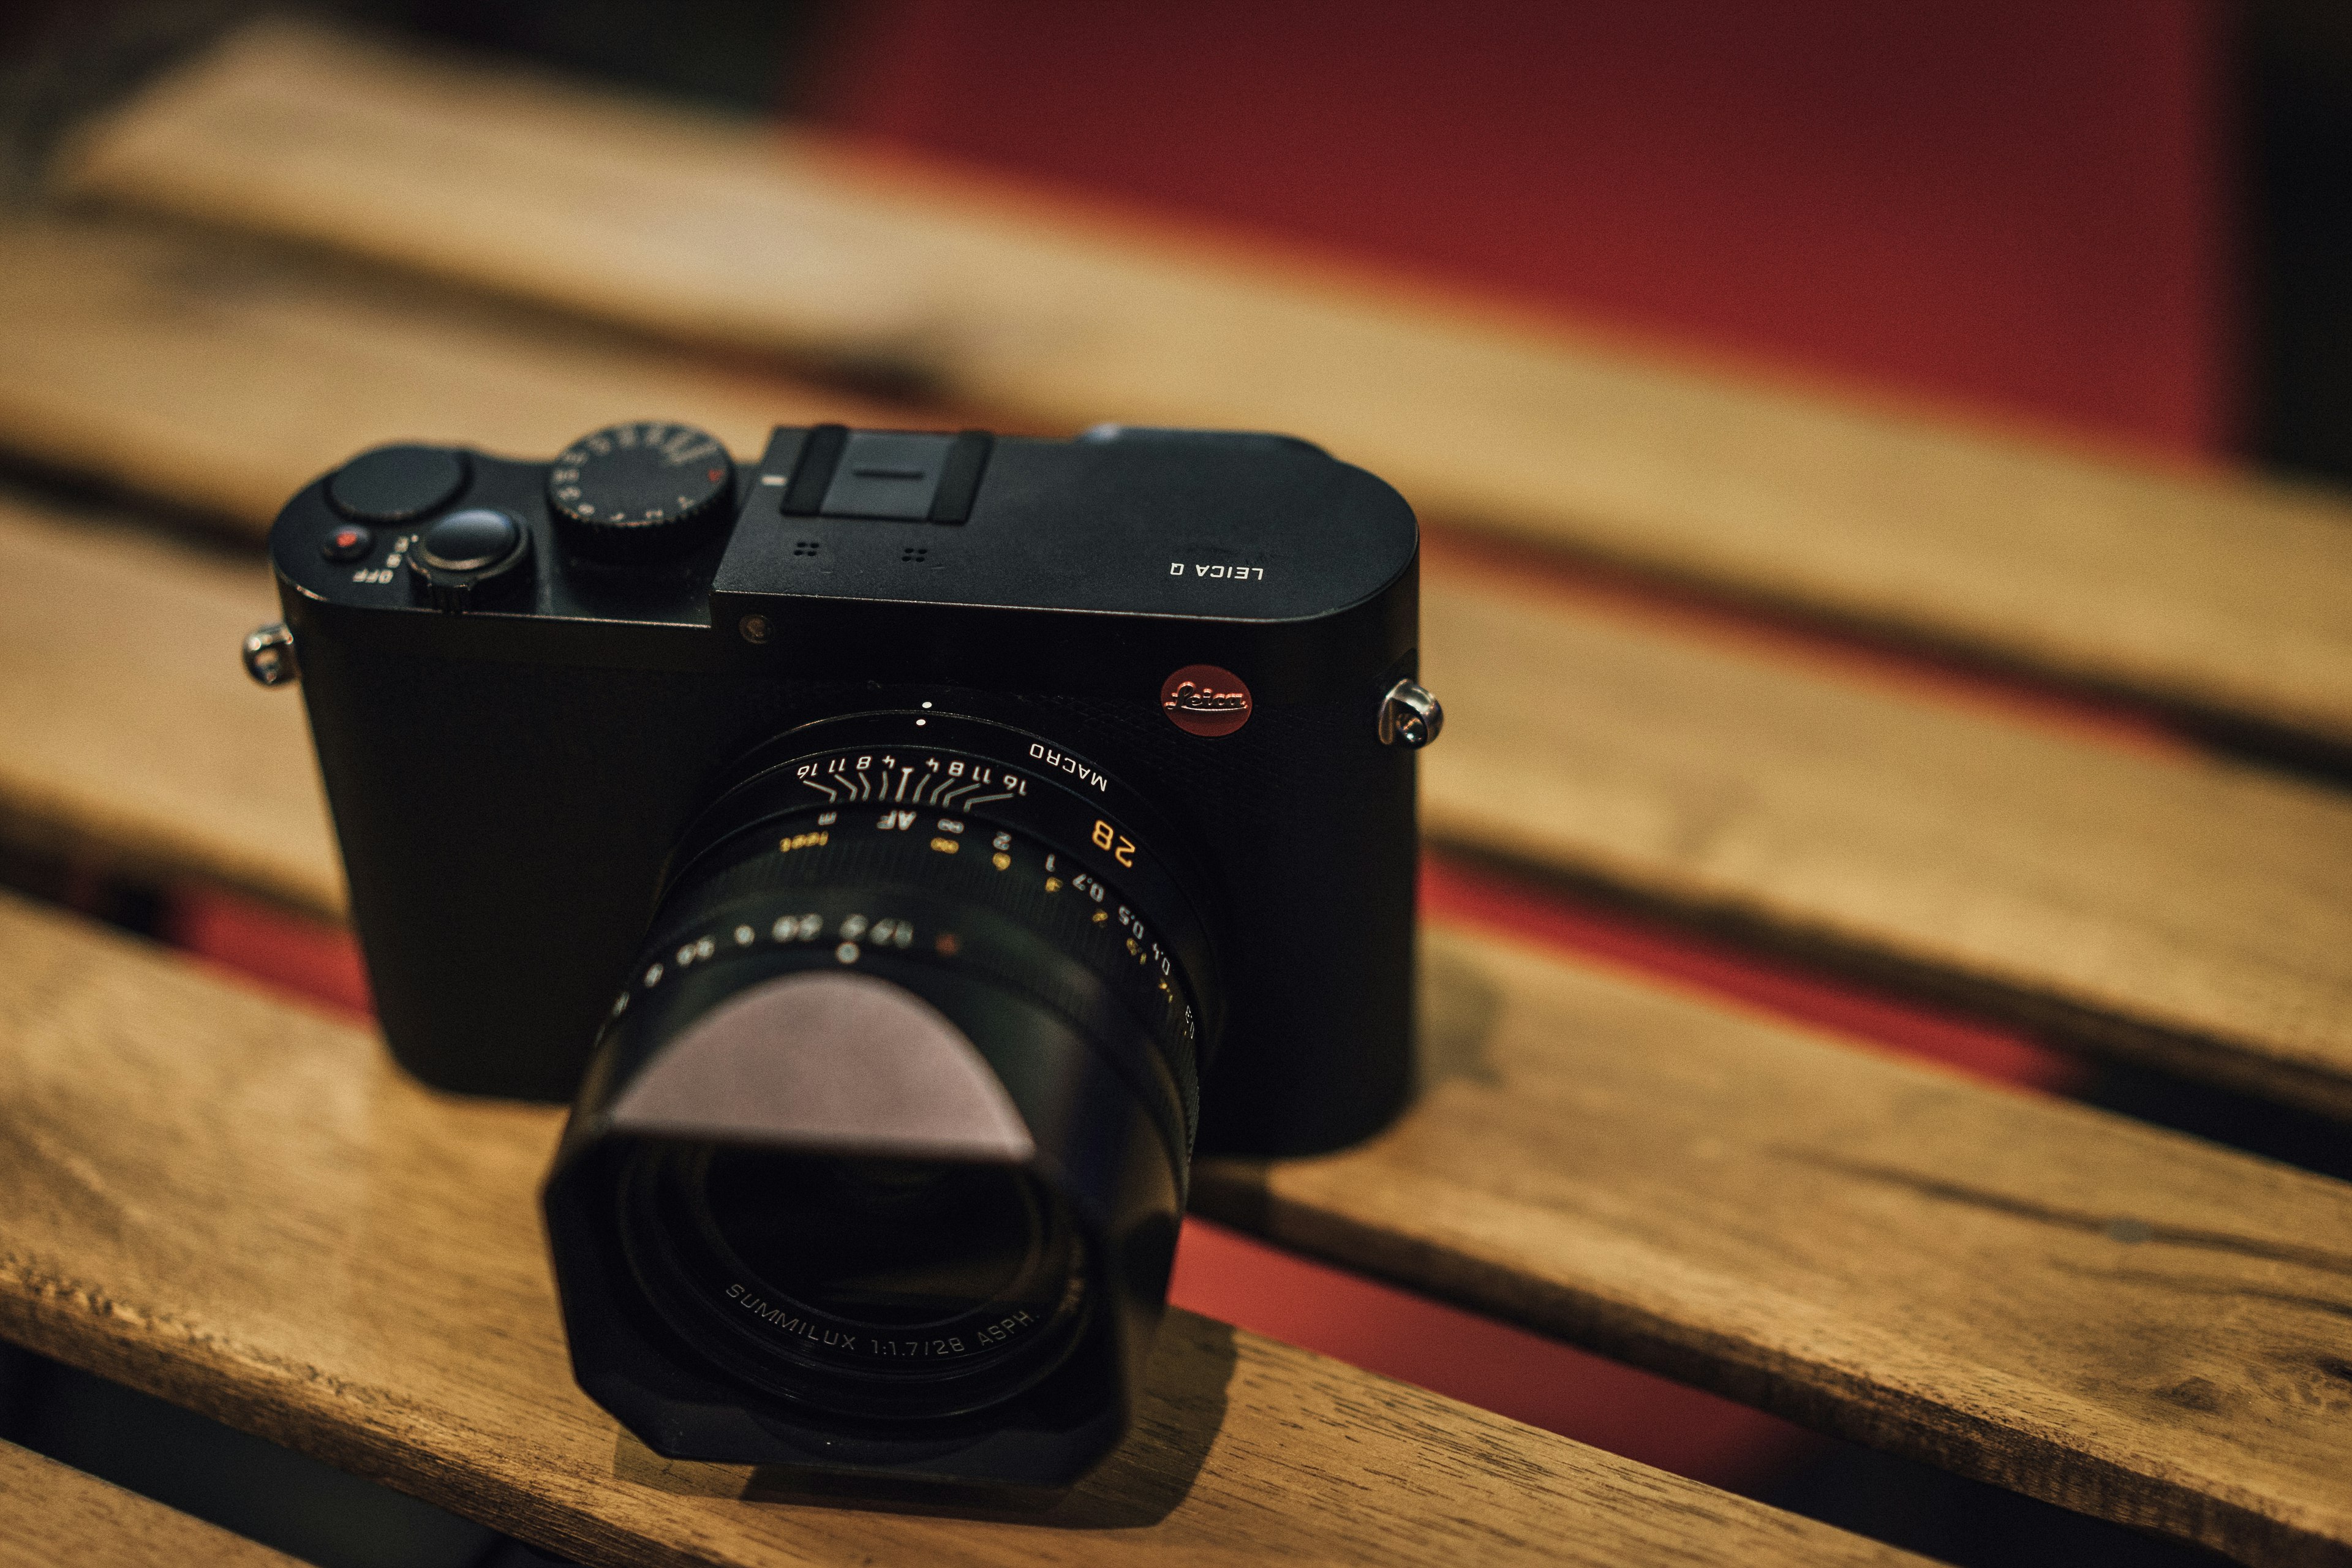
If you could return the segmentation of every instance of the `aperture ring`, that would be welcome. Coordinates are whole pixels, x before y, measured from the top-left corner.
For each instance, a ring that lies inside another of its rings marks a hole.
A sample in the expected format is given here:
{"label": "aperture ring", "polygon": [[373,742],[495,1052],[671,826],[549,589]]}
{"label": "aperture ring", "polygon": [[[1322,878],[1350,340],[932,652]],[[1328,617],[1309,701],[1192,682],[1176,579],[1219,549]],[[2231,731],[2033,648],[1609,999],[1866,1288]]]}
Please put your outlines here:
{"label": "aperture ring", "polygon": [[[783,814],[752,825],[698,860],[693,874],[665,903],[676,915],[660,921],[630,984],[640,991],[658,986],[662,977],[740,949],[821,942],[835,948],[885,951],[982,973],[1047,1006],[1091,1035],[1139,1033],[1154,1043],[1156,1062],[1116,1063],[1152,1104],[1171,1095],[1181,1122],[1171,1140],[1181,1165],[1187,1163],[1198,1117],[1197,1016],[1187,969],[1156,937],[1145,914],[1095,876],[1033,836],[984,820],[844,809]],[[1117,1000],[1126,1028],[1098,1016],[1097,991]]]}
{"label": "aperture ring", "polygon": [[[799,970],[850,968],[921,989],[925,972],[963,975],[1045,1010],[1098,1057],[1157,1128],[1178,1190],[1187,1184],[1198,1081],[1182,1070],[1181,1043],[1154,1034],[1098,969],[1083,963],[1011,915],[919,884],[877,879],[848,885],[751,886],[690,900],[700,917],[651,950],[616,1001],[606,1031],[623,1036],[614,1063],[624,1069],[688,1018],[760,977]],[[984,1056],[998,1042],[975,1035]]]}

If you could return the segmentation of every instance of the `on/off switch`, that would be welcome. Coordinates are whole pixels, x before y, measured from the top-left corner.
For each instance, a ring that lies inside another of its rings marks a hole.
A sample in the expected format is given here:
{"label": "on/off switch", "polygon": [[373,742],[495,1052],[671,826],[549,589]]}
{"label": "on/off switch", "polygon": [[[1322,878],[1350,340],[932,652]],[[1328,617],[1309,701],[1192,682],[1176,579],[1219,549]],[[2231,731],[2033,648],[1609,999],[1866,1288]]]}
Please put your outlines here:
{"label": "on/off switch", "polygon": [[373,553],[373,537],[371,529],[356,524],[346,524],[336,529],[320,542],[320,553],[329,562],[348,563],[363,559]]}

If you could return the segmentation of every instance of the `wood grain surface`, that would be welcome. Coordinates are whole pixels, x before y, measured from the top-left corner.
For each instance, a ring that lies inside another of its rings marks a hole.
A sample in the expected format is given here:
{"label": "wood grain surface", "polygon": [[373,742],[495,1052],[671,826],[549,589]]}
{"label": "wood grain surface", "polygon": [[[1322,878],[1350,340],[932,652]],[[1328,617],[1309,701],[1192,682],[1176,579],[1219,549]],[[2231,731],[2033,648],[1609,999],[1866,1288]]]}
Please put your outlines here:
{"label": "wood grain surface", "polygon": [[[1200,1201],[1217,1216],[1856,1437],[2105,1515],[2187,1533],[2263,1561],[2326,1560],[2315,1542],[2352,1542],[2347,1442],[2352,1195],[2344,1188],[2098,1114],[1966,1083],[1574,964],[1534,958],[1455,930],[1433,940],[1426,1099],[1393,1136],[1339,1163],[1205,1171]],[[339,887],[291,696],[251,688],[225,652],[240,620],[226,610],[182,647],[152,647],[61,705],[59,745],[77,709],[143,734],[179,792],[146,818],[98,796],[84,839],[118,830],[160,842],[156,863],[205,870],[236,882],[257,837],[279,857],[263,890],[327,910]],[[17,516],[0,528],[0,625],[20,613],[9,584],[72,584],[65,603],[108,597],[115,556],[78,552],[74,529]],[[268,780],[287,813],[275,840],[228,809],[252,780]],[[12,651],[0,670],[70,682],[72,658],[47,668]],[[46,540],[43,574],[12,569],[8,541]],[[33,652],[71,655],[76,623],[59,614]],[[216,566],[224,597],[266,593],[245,567]],[[1672,728],[1672,696],[1644,686],[1643,721]],[[70,802],[113,776],[95,769],[50,798]],[[200,671],[171,702],[153,671]],[[1605,660],[1573,684],[1604,695]]]}
{"label": "wood grain surface", "polygon": [[147,1498],[8,1443],[0,1440],[0,1568],[300,1568],[299,1561]]}
{"label": "wood grain surface", "polygon": [[436,1096],[396,1073],[373,1040],[58,915],[0,900],[0,1331],[59,1359],[144,1389],[593,1563],[1916,1563],[1889,1549],[1190,1314],[1173,1313],[1159,1342],[1135,1438],[1052,1512],[985,1520],[872,1511],[789,1495],[773,1477],[747,1468],[663,1461],[621,1433],[572,1384],[536,1217],[535,1189],[561,1120],[557,1111]]}
{"label": "wood grain surface", "polygon": [[583,431],[624,419],[687,410],[737,451],[757,454],[772,425],[832,420],[885,424],[899,411],[767,375],[646,350],[627,339],[541,321],[376,274],[352,278],[259,255],[253,247],[84,226],[0,227],[0,276],[7,279],[9,308],[0,333],[0,439],[55,468],[98,478],[259,533],[299,484],[366,447],[401,439],[469,444],[518,455],[550,454]]}
{"label": "wood grain surface", "polygon": [[1601,604],[1513,581],[1500,572],[1458,570],[1425,579],[1423,678],[1448,705],[1446,733],[1423,756],[1423,826],[1434,838],[1550,868],[1584,887],[1976,1007],[2078,1047],[2117,1054],[2352,1118],[2352,795],[2213,759],[2144,753],[1730,644],[1676,636]]}
{"label": "wood grain surface", "polygon": [[[2083,735],[1631,613],[1621,604],[1440,549],[1425,563],[1425,675],[1449,707],[1446,738],[1425,755],[1424,822],[1442,839],[1545,866],[1589,888],[1983,1009],[2074,1045],[2121,1054],[2340,1115],[2352,1115],[2352,807],[2340,794],[2194,756],[2132,753]],[[350,452],[396,437],[465,439],[496,451],[545,452],[604,419],[653,413],[700,421],[752,452],[768,416],[952,425],[932,409],[849,403],[785,382],[747,382],[654,344],[621,342],[163,235],[51,226],[0,232],[0,267],[40,310],[0,315],[0,445],[166,500],[199,498],[257,531],[291,491]],[[241,773],[248,857],[284,854],[263,826],[309,785],[309,763],[258,768],[259,727],[297,737],[293,700],[247,689],[228,649],[273,611],[263,575],[146,567],[111,544],[78,562],[68,545],[0,528],[0,550],[24,558],[2,578],[0,705],[22,719],[26,742],[0,755],[0,806],[33,833],[74,831],[169,868],[177,814],[165,798],[199,784],[226,803]],[[284,900],[332,907],[331,873],[261,878],[259,862],[235,873]]]}
{"label": "wood grain surface", "polygon": [[300,703],[252,685],[239,665],[239,643],[256,626],[278,617],[268,566],[95,521],[30,510],[0,494],[0,828],[20,845],[68,855],[155,883],[192,878],[225,883],[298,909],[340,918],[344,901],[341,869]]}
{"label": "wood grain surface", "polygon": [[2352,1562],[2352,1187],[2088,1109],[1985,1086],[1479,934],[1438,929],[1424,950],[1423,1099],[1391,1134],[1347,1154],[1266,1166],[1209,1164],[1197,1178],[1195,1207],[1294,1246],[1460,1300],[1835,1432],[2102,1516],[2191,1537],[2249,1562]]}
{"label": "wood grain surface", "polygon": [[664,333],[724,346],[895,369],[998,415],[1069,427],[1100,419],[1291,429],[1383,473],[1428,510],[2186,709],[2340,756],[2352,745],[2352,508],[2335,499],[2227,475],[2181,473],[1811,395],[1617,346],[1549,322],[1080,215],[1017,192],[899,169],[764,127],[712,121],[508,71],[429,60],[299,27],[274,24],[242,34],[98,129],[65,179],[75,191],[342,248]]}

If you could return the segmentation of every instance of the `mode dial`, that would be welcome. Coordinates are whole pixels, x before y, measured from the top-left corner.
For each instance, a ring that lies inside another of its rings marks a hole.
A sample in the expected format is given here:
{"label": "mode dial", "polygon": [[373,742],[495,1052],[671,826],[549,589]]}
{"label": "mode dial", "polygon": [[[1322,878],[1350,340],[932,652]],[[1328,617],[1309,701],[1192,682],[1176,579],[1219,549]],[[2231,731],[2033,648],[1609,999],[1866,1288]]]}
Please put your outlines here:
{"label": "mode dial", "polygon": [[699,428],[674,422],[643,421],[611,426],[576,440],[554,460],[548,476],[548,500],[575,542],[597,553],[634,555],[676,549],[702,537],[710,524],[721,519],[732,487],[733,465],[720,442]]}

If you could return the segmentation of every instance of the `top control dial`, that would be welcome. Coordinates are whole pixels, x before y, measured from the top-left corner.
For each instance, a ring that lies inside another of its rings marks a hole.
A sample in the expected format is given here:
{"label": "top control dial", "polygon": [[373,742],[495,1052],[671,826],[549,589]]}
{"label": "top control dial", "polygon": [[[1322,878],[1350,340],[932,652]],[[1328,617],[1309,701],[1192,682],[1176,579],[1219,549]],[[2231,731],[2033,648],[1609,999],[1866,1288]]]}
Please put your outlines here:
{"label": "top control dial", "polygon": [[677,548],[702,536],[709,523],[723,517],[734,478],[731,458],[718,439],[693,426],[668,421],[638,421],[611,426],[576,440],[553,460],[546,489],[551,508],[567,523],[574,542],[598,553],[633,555]]}

